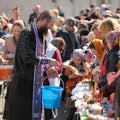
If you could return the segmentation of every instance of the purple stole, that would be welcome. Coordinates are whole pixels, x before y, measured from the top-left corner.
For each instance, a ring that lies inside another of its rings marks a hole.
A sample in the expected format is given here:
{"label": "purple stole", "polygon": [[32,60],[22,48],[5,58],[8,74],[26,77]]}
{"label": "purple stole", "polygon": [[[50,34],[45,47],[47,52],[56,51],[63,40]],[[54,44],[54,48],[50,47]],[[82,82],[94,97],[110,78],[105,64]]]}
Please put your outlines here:
{"label": "purple stole", "polygon": [[[33,89],[33,93],[32,108],[32,120],[44,120],[44,110],[42,100],[42,88],[41,90],[43,83],[42,84],[43,76],[43,67],[45,66],[41,65],[35,65],[34,68],[34,74]],[[42,56],[42,46],[39,39],[37,27],[36,23],[33,23],[33,28],[35,35],[36,41],[36,45],[35,56],[43,57]],[[38,94],[39,92],[39,96]]]}

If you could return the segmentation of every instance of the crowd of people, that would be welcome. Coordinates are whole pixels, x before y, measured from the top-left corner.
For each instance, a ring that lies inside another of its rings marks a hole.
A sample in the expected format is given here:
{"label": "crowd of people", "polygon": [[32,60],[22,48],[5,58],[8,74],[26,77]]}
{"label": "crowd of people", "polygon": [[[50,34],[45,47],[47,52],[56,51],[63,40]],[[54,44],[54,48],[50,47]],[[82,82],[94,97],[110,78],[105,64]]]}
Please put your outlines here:
{"label": "crowd of people", "polygon": [[[120,99],[119,95],[120,77],[119,78],[120,61],[120,8],[117,8],[115,12],[111,11],[110,6],[103,4],[99,7],[91,4],[89,8],[80,11],[80,15],[76,16],[72,16],[65,18],[64,10],[59,6],[53,9],[49,10],[42,11],[41,7],[40,5],[36,5],[33,11],[28,18],[28,23],[25,23],[20,17],[20,8],[16,7],[12,9],[13,16],[10,20],[4,12],[0,16],[0,54],[1,58],[7,61],[6,64],[14,66],[12,75],[11,80],[7,85],[7,91],[5,99],[5,104],[3,118],[5,120],[49,120],[54,118],[53,111],[49,109],[44,108],[42,98],[42,86],[50,85],[53,86],[60,86],[61,84],[57,76],[61,77],[64,82],[65,86],[65,90],[62,95],[62,100],[66,100],[66,106],[69,110],[69,112],[66,120],[73,120],[75,113],[76,109],[74,103],[71,99],[71,91],[75,88],[76,84],[83,80],[89,80],[94,84],[97,80],[97,90],[99,91],[99,95],[105,97],[113,104],[113,108],[108,115],[108,117],[113,117],[117,120],[120,119]],[[69,68],[74,67],[76,71],[82,72],[86,72],[84,76],[76,74],[77,73]],[[0,64],[4,64],[2,60],[0,60]],[[48,79],[43,80],[47,75]]]}

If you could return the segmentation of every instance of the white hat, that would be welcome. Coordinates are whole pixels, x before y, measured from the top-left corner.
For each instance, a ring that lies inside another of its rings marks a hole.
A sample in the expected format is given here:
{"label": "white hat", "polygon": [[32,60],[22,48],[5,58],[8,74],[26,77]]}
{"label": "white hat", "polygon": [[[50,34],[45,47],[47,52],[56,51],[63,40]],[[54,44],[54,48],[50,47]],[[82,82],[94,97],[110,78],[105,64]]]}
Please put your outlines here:
{"label": "white hat", "polygon": [[103,10],[108,6],[106,4],[102,4],[101,7]]}

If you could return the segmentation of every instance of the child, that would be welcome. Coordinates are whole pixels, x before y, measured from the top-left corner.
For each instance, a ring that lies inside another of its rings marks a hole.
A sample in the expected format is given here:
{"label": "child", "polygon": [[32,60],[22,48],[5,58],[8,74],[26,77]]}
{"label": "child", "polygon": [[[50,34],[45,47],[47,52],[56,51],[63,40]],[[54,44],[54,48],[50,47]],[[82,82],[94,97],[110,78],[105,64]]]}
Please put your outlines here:
{"label": "child", "polygon": [[83,50],[81,49],[75,49],[73,52],[73,58],[69,61],[69,65],[75,68],[78,73],[81,72],[82,74],[86,74],[84,75],[81,76],[75,72],[73,74],[73,71],[69,69],[71,67],[67,67],[65,71],[65,75],[69,76],[68,77],[68,79],[66,83],[66,107],[70,108],[69,109],[69,113],[67,119],[68,120],[73,120],[74,114],[76,109],[74,105],[74,101],[71,100],[71,93],[73,89],[74,87],[75,89],[76,84],[81,81],[85,78],[88,77],[88,74],[85,73],[87,72],[85,66],[85,61],[84,57],[85,59],[84,55],[85,57]]}

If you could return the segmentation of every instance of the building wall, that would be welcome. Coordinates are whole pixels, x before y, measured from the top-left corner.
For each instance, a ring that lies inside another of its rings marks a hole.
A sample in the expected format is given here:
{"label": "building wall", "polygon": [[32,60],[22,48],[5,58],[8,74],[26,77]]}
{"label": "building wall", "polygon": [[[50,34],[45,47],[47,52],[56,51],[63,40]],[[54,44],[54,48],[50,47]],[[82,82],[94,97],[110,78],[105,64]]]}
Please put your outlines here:
{"label": "building wall", "polygon": [[[96,5],[98,5],[101,3],[97,1],[99,0],[56,0],[56,2],[51,2],[54,0],[0,0],[0,13],[6,13],[9,18],[12,18],[12,9],[15,5],[16,6],[20,7],[20,16],[27,24],[29,14],[31,13],[33,9],[36,4],[40,4],[42,8],[42,10],[48,9],[52,9],[56,7],[57,5],[61,5],[62,6],[65,13],[65,17],[72,16],[74,16],[79,15],[79,11],[88,7],[92,3]],[[107,2],[105,3],[107,3],[111,2],[112,6],[111,9],[115,11],[116,8],[120,6],[120,0],[106,0]]]}

